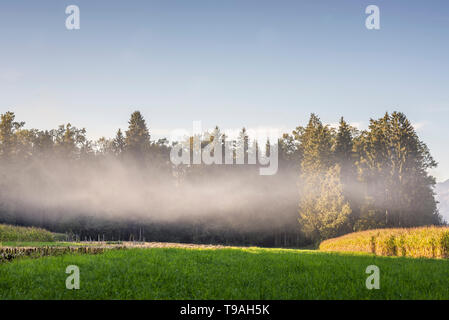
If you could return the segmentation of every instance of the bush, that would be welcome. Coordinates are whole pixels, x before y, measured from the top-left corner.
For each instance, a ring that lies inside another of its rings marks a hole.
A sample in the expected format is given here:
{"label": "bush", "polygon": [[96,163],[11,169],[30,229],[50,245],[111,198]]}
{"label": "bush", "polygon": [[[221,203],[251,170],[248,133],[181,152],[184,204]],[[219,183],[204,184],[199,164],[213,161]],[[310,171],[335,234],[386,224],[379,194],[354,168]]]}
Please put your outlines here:
{"label": "bush", "polygon": [[32,227],[22,227],[7,225],[0,225],[0,242],[11,241],[34,241],[51,242],[57,240],[54,234],[44,229]]}
{"label": "bush", "polygon": [[323,241],[320,245],[319,249],[323,251],[339,251],[368,252],[379,255],[392,256],[424,257],[435,258],[449,258],[449,227],[435,227],[430,227],[411,228],[383,229],[378,229],[352,233],[336,238]]}

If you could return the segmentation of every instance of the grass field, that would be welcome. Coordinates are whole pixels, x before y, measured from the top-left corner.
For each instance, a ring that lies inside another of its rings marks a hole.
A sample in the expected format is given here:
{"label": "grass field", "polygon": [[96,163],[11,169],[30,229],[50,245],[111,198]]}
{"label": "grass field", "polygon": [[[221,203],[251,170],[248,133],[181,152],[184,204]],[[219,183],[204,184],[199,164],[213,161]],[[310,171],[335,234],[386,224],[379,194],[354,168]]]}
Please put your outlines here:
{"label": "grass field", "polygon": [[[449,260],[417,259],[398,257],[381,257],[365,254],[334,253],[302,250],[261,249],[257,248],[222,249],[147,248],[143,249],[111,250],[95,255],[70,254],[36,259],[22,258],[0,265],[0,299],[449,299]],[[69,290],[65,288],[66,275],[65,270],[68,265],[77,265],[80,269],[80,290]],[[368,290],[364,284],[368,276],[365,272],[366,266],[375,264],[380,268],[380,290]]]}

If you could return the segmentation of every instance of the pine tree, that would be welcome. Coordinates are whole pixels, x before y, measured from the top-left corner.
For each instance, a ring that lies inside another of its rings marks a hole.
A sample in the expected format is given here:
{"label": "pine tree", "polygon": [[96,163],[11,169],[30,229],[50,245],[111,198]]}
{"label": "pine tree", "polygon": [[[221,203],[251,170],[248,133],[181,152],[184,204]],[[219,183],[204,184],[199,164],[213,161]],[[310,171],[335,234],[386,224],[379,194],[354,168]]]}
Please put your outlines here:
{"label": "pine tree", "polygon": [[359,198],[363,197],[363,193],[360,192],[361,186],[357,178],[357,169],[355,164],[356,160],[356,154],[354,151],[354,144],[353,133],[355,130],[341,117],[335,140],[334,158],[336,162],[340,167],[340,174],[342,186],[342,192],[344,197],[351,205],[352,213],[350,219],[353,227],[359,215],[359,208],[361,205]]}
{"label": "pine tree", "polygon": [[402,227],[439,223],[440,218],[436,210],[436,204],[433,194],[434,178],[428,175],[427,170],[436,166],[436,163],[431,156],[426,145],[420,141],[409,120],[401,113],[395,112],[390,115],[386,113],[382,118],[370,121],[369,130],[363,133],[357,145],[360,158],[357,164],[361,179],[366,186],[366,197],[367,201],[365,215],[369,215],[372,222],[365,224],[364,228],[375,226]]}
{"label": "pine tree", "polygon": [[311,114],[309,122],[307,126],[299,137],[300,145],[303,157],[301,165],[302,171],[306,174],[317,172],[317,173],[325,171],[329,168],[333,161],[332,152],[332,135],[328,126],[324,126],[319,118],[315,114]]}
{"label": "pine tree", "polygon": [[131,116],[128,129],[126,132],[126,140],[125,138],[127,152],[137,159],[142,159],[145,154],[148,150],[150,146],[150,135],[145,121],[143,117],[139,111],[135,111]]}
{"label": "pine tree", "polygon": [[353,140],[351,131],[351,127],[347,124],[343,117],[341,117],[335,143],[335,157],[337,162],[341,165],[343,171],[343,167],[347,170],[352,170],[352,164],[354,160],[353,153]]}
{"label": "pine tree", "polygon": [[125,150],[126,144],[125,138],[120,128],[117,132],[115,137],[112,142],[112,150],[114,154],[114,155],[118,156],[122,154]]}

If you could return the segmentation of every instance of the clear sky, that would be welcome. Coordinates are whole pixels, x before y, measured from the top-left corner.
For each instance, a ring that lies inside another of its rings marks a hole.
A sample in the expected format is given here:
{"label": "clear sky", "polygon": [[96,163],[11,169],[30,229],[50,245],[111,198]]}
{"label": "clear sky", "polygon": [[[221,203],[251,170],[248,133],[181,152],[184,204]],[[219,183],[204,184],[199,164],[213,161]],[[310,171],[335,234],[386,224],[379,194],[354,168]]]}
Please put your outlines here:
{"label": "clear sky", "polygon": [[[218,125],[223,128],[266,127],[290,131],[296,126],[305,124],[310,113],[315,111],[326,123],[336,123],[342,115],[350,122],[363,128],[367,126],[369,118],[382,116],[385,111],[401,110],[409,117],[439,163],[439,168],[433,172],[439,181],[449,178],[448,120],[449,116],[449,0],[414,1],[410,0],[309,0],[305,1],[223,0],[136,1],[64,0],[13,0],[0,3],[0,112],[11,110],[30,127],[49,129],[70,121],[76,127],[86,127],[91,138],[112,137],[118,128],[126,128],[130,113],[138,109],[144,114],[154,136],[166,135],[175,128],[190,129],[193,120],[201,120],[204,128]],[[72,4],[80,6],[81,29],[69,31],[65,26],[65,8]],[[372,4],[379,6],[381,30],[368,30],[365,26],[365,8]]]}

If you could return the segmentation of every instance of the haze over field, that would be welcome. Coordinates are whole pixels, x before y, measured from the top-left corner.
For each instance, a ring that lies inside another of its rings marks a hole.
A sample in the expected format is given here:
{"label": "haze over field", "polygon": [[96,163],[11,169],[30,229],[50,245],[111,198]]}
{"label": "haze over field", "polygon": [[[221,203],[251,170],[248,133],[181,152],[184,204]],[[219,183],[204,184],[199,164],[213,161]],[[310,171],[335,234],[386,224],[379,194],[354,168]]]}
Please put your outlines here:
{"label": "haze over field", "polygon": [[[323,123],[312,113],[306,126],[299,126],[276,141],[267,141],[264,146],[252,140],[243,128],[235,141],[231,141],[231,164],[207,164],[204,159],[213,156],[218,163],[224,163],[226,137],[217,126],[212,133],[205,133],[200,140],[203,162],[199,164],[173,164],[171,152],[181,141],[151,140],[150,130],[141,113],[137,111],[130,116],[128,129],[124,134],[120,129],[114,138],[89,141],[86,137],[86,130],[67,124],[50,131],[24,129],[24,122],[17,122],[13,112],[1,113],[0,130],[0,186],[0,222],[41,226],[55,231],[73,233],[78,237],[96,238],[106,234],[109,239],[151,238],[155,240],[246,243],[292,246],[314,242],[354,231],[380,227],[408,227],[441,223],[433,194],[434,179],[427,171],[436,166],[428,148],[419,138],[411,123],[404,114],[397,112],[370,121],[369,130],[359,131],[341,118],[337,129]],[[272,155],[272,144],[278,145],[276,175],[260,175],[260,154]],[[259,160],[252,164],[247,164],[252,156],[250,144],[255,144]],[[187,137],[184,146],[194,145],[195,137]],[[241,149],[243,164],[235,164]],[[194,156],[191,149],[185,150],[188,159]]]}

